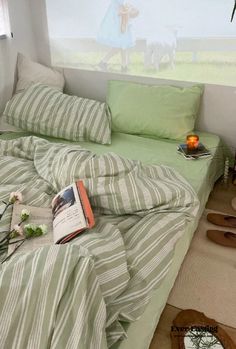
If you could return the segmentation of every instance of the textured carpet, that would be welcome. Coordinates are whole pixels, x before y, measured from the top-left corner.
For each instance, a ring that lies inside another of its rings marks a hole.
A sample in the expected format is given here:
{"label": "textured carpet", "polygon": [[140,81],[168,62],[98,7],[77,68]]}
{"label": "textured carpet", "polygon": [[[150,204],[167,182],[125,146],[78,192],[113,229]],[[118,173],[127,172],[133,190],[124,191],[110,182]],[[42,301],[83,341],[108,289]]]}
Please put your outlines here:
{"label": "textured carpet", "polygon": [[[189,250],[183,263],[167,303],[181,309],[191,308],[203,312],[209,317],[213,318],[223,324],[236,328],[236,249],[218,245],[210,241],[206,236],[207,229],[215,229],[224,230],[224,228],[218,227],[206,221],[206,216],[208,212],[217,212],[210,210],[205,210],[193,239]],[[227,229],[227,231],[231,231],[236,233],[236,229]]]}

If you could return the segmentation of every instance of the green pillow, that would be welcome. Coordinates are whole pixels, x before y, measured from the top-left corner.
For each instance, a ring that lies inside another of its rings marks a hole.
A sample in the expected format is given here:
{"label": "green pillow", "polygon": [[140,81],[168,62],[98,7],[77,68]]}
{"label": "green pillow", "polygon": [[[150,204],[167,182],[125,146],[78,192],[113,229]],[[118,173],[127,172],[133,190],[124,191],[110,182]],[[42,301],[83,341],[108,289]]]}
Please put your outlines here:
{"label": "green pillow", "polygon": [[38,134],[75,141],[91,141],[103,144],[111,144],[111,122],[110,115],[106,103],[102,103],[97,101],[64,94],[56,89],[42,84],[38,83],[30,86],[22,92],[16,94],[7,104],[3,114],[3,118],[7,123],[28,131]]}
{"label": "green pillow", "polygon": [[107,100],[108,105],[110,109],[112,118],[112,131],[133,134],[180,140],[185,138],[187,134],[191,132],[194,128],[196,118],[198,113],[203,87],[198,85],[191,87],[178,87],[162,85],[163,86],[154,86],[122,81],[109,81]]}

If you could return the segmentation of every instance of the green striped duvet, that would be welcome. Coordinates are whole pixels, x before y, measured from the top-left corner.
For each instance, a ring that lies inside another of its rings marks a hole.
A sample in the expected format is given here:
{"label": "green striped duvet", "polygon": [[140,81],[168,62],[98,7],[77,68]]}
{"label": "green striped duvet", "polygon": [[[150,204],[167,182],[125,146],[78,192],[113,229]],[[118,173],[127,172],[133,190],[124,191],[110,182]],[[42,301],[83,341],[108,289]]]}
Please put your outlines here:
{"label": "green striped duvet", "polygon": [[[11,191],[19,190],[23,192],[25,203],[36,206],[49,206],[53,195],[67,185],[78,179],[83,180],[95,213],[96,221],[95,227],[81,235],[69,244],[61,246],[48,246],[31,253],[17,255],[2,265],[0,275],[0,348],[34,349],[51,348],[107,348],[127,336],[123,324],[134,321],[140,317],[150,298],[152,290],[162,284],[172,262],[174,248],[177,240],[181,237],[186,225],[198,212],[198,201],[190,185],[173,169],[163,166],[144,166],[138,161],[132,161],[111,153],[98,156],[78,146],[49,143],[36,137],[27,137],[14,140],[0,142],[0,198],[6,200]],[[6,228],[10,222],[10,212],[1,223],[1,229]]]}

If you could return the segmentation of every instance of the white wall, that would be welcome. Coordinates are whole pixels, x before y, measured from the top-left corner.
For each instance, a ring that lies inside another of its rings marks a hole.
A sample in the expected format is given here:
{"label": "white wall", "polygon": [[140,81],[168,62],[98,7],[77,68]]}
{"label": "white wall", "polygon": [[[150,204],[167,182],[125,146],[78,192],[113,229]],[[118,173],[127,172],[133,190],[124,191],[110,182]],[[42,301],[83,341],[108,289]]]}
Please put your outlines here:
{"label": "white wall", "polygon": [[33,25],[34,39],[36,44],[36,48],[35,46],[37,56],[40,63],[44,64],[49,65],[51,64],[50,49],[48,34],[48,29],[46,11],[46,5],[45,0],[29,0],[30,6],[30,12],[31,18]]}
{"label": "white wall", "polygon": [[11,46],[9,42],[9,39],[4,39],[0,40],[0,114],[4,108],[5,103],[11,94],[13,84],[14,74],[12,58],[11,50]]}
{"label": "white wall", "polygon": [[0,40],[0,113],[4,108],[5,104],[7,100],[11,97],[14,81],[15,68],[17,52],[19,51],[28,56],[34,59],[38,59],[37,58],[35,47],[35,42],[33,33],[33,29],[31,20],[31,16],[29,4],[30,0],[8,0],[9,13],[10,23],[10,29],[13,34],[13,38],[9,38]]}
{"label": "white wall", "polygon": [[[236,148],[236,88],[224,86],[206,84],[205,88],[199,117],[196,128],[199,130],[211,132],[219,135],[232,147]],[[189,86],[193,84],[188,82],[161,80],[161,79],[119,75],[116,74],[86,71],[71,69],[65,69],[64,72],[66,80],[66,91],[71,94],[77,94],[84,97],[88,97],[104,101],[106,95],[107,81],[111,79],[128,80],[151,84],[168,84],[180,86]]]}

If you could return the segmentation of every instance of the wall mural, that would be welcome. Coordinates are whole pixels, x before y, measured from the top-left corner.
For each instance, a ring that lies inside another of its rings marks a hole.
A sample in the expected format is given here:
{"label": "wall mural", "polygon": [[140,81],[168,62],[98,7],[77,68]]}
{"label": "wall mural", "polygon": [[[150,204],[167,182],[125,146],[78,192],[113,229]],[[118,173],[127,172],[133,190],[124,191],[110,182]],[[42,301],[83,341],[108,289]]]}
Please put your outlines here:
{"label": "wall mural", "polygon": [[148,76],[178,80],[183,80],[236,86],[236,22],[231,20],[232,9],[235,4],[234,0],[131,0],[66,0],[47,0],[47,12],[50,42],[52,64],[57,66],[70,67],[81,69],[123,73],[127,74]]}

